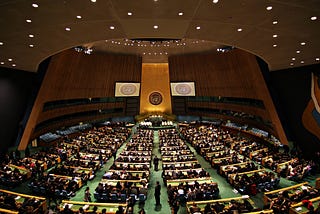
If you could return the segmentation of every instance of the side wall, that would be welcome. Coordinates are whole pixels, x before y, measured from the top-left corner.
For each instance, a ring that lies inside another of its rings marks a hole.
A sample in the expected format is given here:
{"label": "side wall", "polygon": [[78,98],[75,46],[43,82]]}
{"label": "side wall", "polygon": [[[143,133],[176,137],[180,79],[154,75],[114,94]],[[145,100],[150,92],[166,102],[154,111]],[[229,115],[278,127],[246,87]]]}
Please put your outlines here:
{"label": "side wall", "polygon": [[[312,113],[314,107],[309,106],[312,102],[311,95],[311,72],[317,72],[319,75],[320,69],[320,64],[317,65],[307,66],[271,72],[271,85],[277,94],[279,102],[284,110],[283,113],[286,126],[286,130],[288,130],[288,138],[297,144],[302,151],[310,157],[315,154],[316,151],[320,151],[320,140],[317,136],[320,132],[320,127],[319,123],[315,122],[316,119]],[[315,129],[317,133],[313,134]],[[312,129],[308,129],[308,127],[312,127]]]}
{"label": "side wall", "polygon": [[[213,100],[207,101],[193,102],[188,99],[182,100],[179,97],[180,102],[175,102],[175,98],[173,98],[173,113],[177,113],[177,108],[179,110],[178,114],[210,116],[226,119],[231,119],[235,121],[239,121],[254,125],[258,125],[259,127],[272,133],[280,139],[282,143],[287,144],[287,140],[283,129],[272,100],[255,56],[241,50],[235,49],[226,53],[213,53],[169,57],[170,73],[170,81],[195,81],[196,87],[196,97],[218,97],[218,101]],[[241,98],[253,100],[262,101],[264,107],[257,107],[253,105],[241,105],[232,103],[220,102],[220,97],[237,98]],[[262,125],[249,119],[230,116],[223,114],[226,112],[236,112],[250,114],[269,122],[269,125]],[[185,101],[185,112],[181,112],[180,103]]]}
{"label": "side wall", "polygon": [[[31,139],[43,133],[64,126],[72,125],[84,121],[90,121],[117,116],[126,116],[126,109],[127,99],[120,99],[118,100],[114,98],[115,91],[115,82],[140,82],[141,78],[141,58],[136,56],[120,55],[111,55],[100,53],[89,55],[82,53],[75,52],[74,50],[67,50],[53,56],[50,63],[28,121],[19,146],[19,150],[24,150]],[[44,109],[45,104],[49,102],[59,104],[48,109]],[[140,107],[136,106],[136,111],[130,109],[130,114],[134,115],[138,113]],[[134,102],[138,106],[140,102]]]}

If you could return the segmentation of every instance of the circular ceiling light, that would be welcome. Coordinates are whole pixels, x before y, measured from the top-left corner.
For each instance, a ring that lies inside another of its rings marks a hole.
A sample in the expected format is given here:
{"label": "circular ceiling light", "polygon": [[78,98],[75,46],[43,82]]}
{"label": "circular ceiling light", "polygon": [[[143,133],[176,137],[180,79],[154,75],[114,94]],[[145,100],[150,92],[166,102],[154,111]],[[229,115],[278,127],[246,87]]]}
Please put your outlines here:
{"label": "circular ceiling light", "polygon": [[265,8],[270,11],[271,9],[272,11],[272,6],[269,6]]}
{"label": "circular ceiling light", "polygon": [[199,26],[197,26],[196,29],[199,30],[202,28]]}
{"label": "circular ceiling light", "polygon": [[37,8],[39,7],[39,5],[35,3],[34,4],[33,2],[32,7]]}
{"label": "circular ceiling light", "polygon": [[31,23],[33,21],[30,19],[26,19],[27,24],[28,23]]}
{"label": "circular ceiling light", "polygon": [[112,30],[114,30],[116,28],[113,26],[108,27]]}
{"label": "circular ceiling light", "polygon": [[64,29],[67,31],[71,31],[71,28],[67,27]]}
{"label": "circular ceiling light", "polygon": [[219,0],[214,0],[212,1],[214,4],[218,3]]}
{"label": "circular ceiling light", "polygon": [[313,16],[309,18],[313,21],[318,19],[317,18],[316,16],[315,16]]}
{"label": "circular ceiling light", "polygon": [[159,26],[158,25],[154,25],[153,27],[154,29],[158,29]]}

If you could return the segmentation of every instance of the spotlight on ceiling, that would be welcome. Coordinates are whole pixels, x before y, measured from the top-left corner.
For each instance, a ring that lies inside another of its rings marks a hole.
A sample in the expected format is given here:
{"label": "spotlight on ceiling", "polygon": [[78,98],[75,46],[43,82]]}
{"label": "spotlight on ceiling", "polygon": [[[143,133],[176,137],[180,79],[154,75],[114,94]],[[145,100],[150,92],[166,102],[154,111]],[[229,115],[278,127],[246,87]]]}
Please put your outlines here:
{"label": "spotlight on ceiling", "polygon": [[77,52],[82,52],[89,55],[93,52],[93,49],[89,47],[80,46],[76,46],[75,48],[74,46],[74,50]]}

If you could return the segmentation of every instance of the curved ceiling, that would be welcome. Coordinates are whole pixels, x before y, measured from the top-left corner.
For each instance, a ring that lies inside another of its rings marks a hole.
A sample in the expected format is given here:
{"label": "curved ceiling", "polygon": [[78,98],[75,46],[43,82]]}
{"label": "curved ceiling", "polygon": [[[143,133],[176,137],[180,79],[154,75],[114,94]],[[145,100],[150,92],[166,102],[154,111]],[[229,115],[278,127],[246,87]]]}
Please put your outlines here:
{"label": "curved ceiling", "polygon": [[[277,70],[292,67],[319,63],[320,51],[320,0],[220,0],[216,3],[211,0],[54,0],[34,0],[2,0],[0,4],[0,26],[2,26],[0,37],[0,66],[36,72],[40,62],[50,56],[63,50],[78,46],[89,46],[97,50],[140,54],[150,61],[156,61],[160,59],[160,51],[166,55],[214,50],[218,47],[225,45],[231,46],[246,50],[259,56],[267,62],[270,70]],[[131,51],[133,45],[125,45],[126,41],[137,38],[154,39],[169,39],[187,41],[185,45],[168,47],[164,46],[144,46],[142,51],[136,42],[135,51]],[[109,45],[112,41],[121,43],[116,45]],[[151,55],[148,59],[147,55]]]}

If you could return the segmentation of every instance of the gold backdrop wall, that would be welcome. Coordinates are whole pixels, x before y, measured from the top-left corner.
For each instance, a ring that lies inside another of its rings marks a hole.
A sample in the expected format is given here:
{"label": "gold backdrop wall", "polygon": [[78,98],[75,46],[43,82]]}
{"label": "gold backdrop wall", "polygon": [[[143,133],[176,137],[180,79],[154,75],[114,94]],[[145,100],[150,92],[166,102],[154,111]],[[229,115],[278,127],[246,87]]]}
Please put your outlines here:
{"label": "gold backdrop wall", "polygon": [[140,114],[152,112],[172,113],[171,104],[170,90],[169,69],[168,63],[143,63],[142,66],[141,82],[140,105]]}

